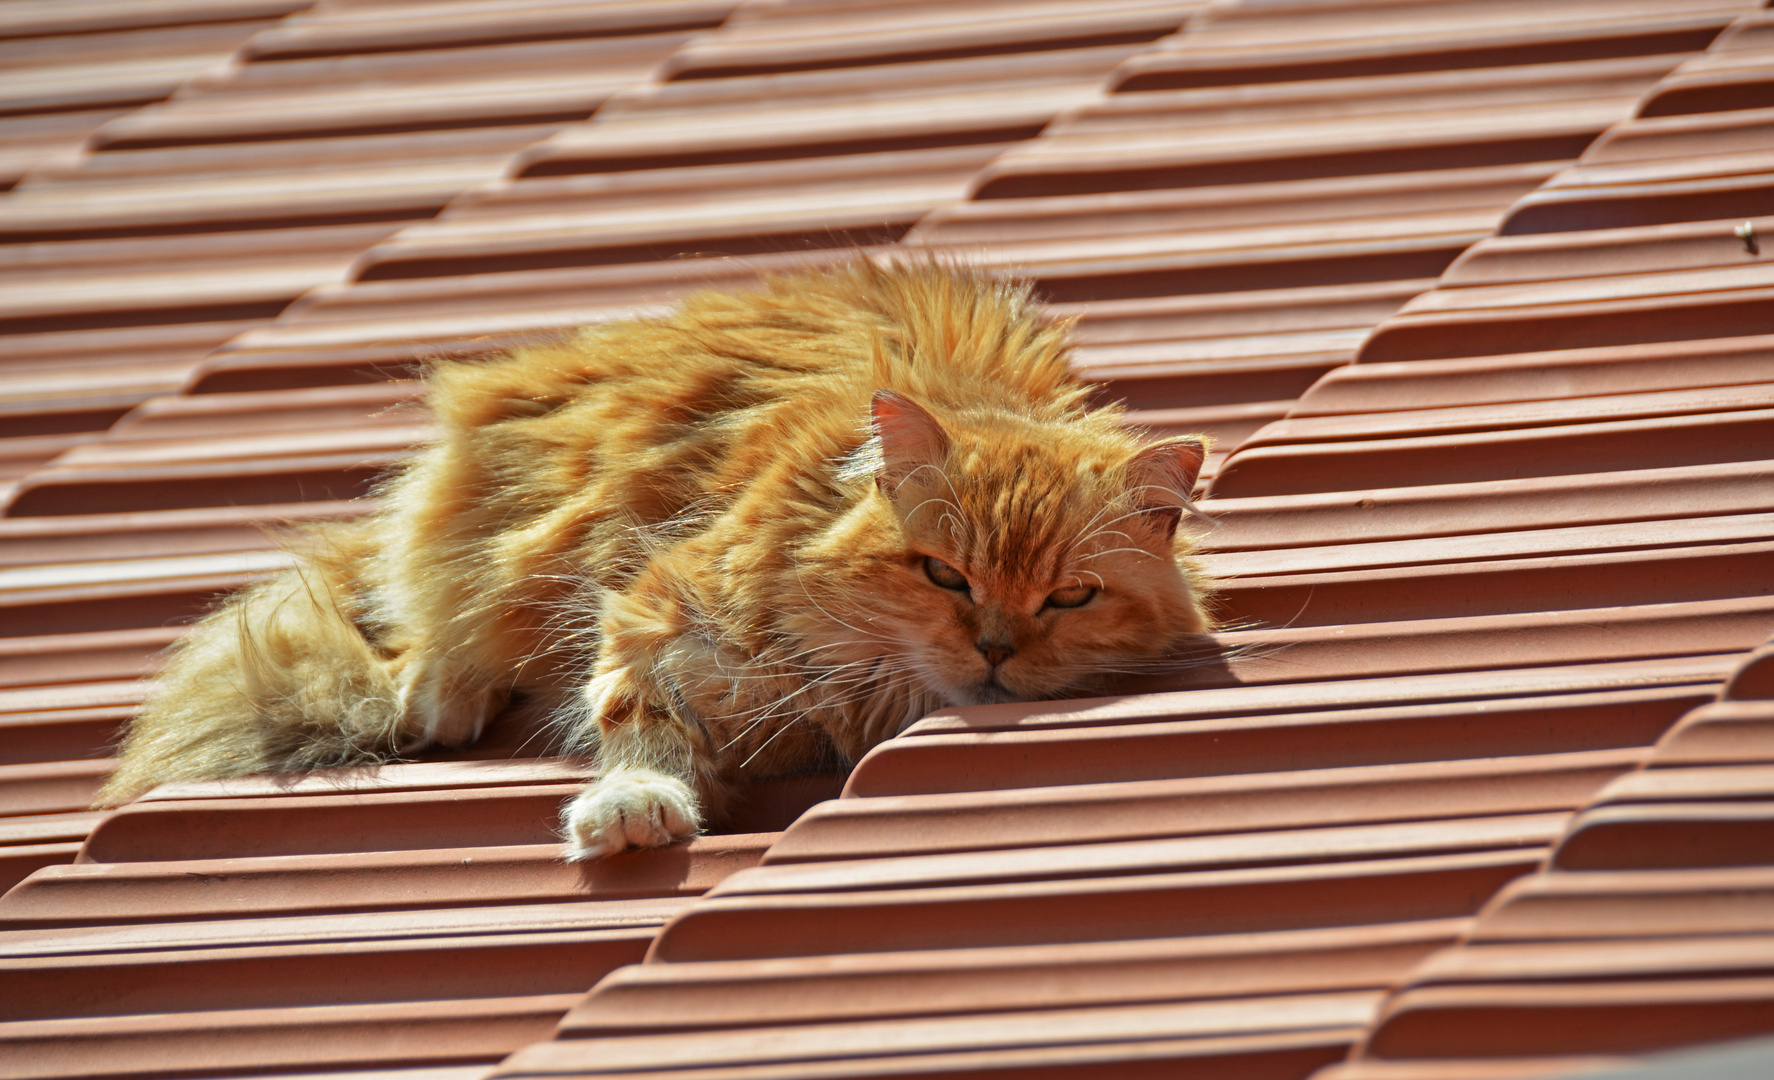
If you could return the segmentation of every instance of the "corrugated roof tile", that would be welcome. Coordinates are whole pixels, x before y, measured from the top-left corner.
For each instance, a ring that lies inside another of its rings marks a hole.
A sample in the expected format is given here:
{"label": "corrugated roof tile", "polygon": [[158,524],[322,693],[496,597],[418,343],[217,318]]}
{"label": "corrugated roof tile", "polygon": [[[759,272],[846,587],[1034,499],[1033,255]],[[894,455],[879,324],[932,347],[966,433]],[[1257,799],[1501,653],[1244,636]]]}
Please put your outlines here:
{"label": "corrugated roof tile", "polygon": [[[490,14],[476,2],[402,6],[400,22],[433,31],[420,47],[379,48],[362,29],[392,14],[375,2],[326,4],[284,26],[311,43],[301,56],[277,51],[278,17],[301,11],[307,4],[211,4],[164,9],[125,4],[78,5],[104,32],[63,39],[29,38],[25,54],[66,64],[68,49],[97,50],[91,72],[45,68],[45,76],[91,85],[99,71],[121,78],[131,70],[103,50],[150,56],[158,49],[175,52],[131,103],[166,100],[96,121],[79,154],[46,159],[0,200],[0,256],[14,281],[0,310],[0,336],[25,348],[0,384],[11,417],[39,430],[39,444],[13,446],[25,463],[38,464],[79,440],[44,441],[43,436],[103,429],[125,409],[155,394],[176,391],[202,356],[251,325],[262,325],[315,285],[344,277],[357,253],[410,221],[429,217],[464,189],[497,176],[512,155],[566,123],[585,117],[616,91],[642,78],[698,27],[716,24],[732,8],[705,2],[664,5],[534,5],[511,16],[530,24],[531,36],[493,45],[473,42]],[[145,363],[133,345],[142,331],[166,341],[157,363]],[[19,21],[18,34],[43,34],[58,21],[42,13]],[[335,21],[345,25],[331,47],[314,44]],[[254,49],[255,30],[272,35],[269,52]],[[77,363],[79,379],[52,379]],[[175,55],[208,43],[200,56]]]}
{"label": "corrugated roof tile", "polygon": [[[1768,1029],[1764,934],[1768,653],[1743,659],[1774,627],[1763,570],[1770,503],[1756,223],[1766,167],[1766,16],[1735,3],[1123,3],[1084,13],[1016,0],[915,6],[856,3],[333,3],[255,33],[231,64],[107,128],[80,162],[44,165],[17,253],[5,410],[31,426],[7,459],[23,479],[0,528],[1,646],[0,874],[30,875],[0,902],[0,1061],[22,1074],[251,1073],[479,1077],[512,1049],[502,1075],[1155,1075],[1509,1077],[1593,1070],[1649,1048]],[[1116,698],[941,711],[870,754],[848,780],[816,776],[759,788],[736,833],[578,868],[556,861],[553,811],[588,771],[546,751],[520,716],[455,760],[169,787],[109,817],[84,812],[110,734],[138,703],[166,625],[279,559],[256,523],[360,513],[338,501],[426,434],[401,375],[426,354],[492,351],[523,335],[654,307],[689,285],[745,283],[769,268],[850,257],[854,245],[931,252],[1030,275],[1078,325],[1078,368],[1156,429],[1217,434],[1203,540],[1232,630]],[[81,5],[94,27],[125,27],[123,7]]]}
{"label": "corrugated roof tile", "polygon": [[[1350,1068],[1323,1075],[1360,1076],[1360,1060],[1541,1057],[1550,1054],[1634,1053],[1766,1031],[1770,995],[1761,943],[1767,868],[1770,778],[1756,741],[1714,742],[1705,768],[1692,767],[1693,731],[1734,702],[1696,708],[1661,740],[1640,770],[1624,773],[1599,790],[1590,806],[1572,820],[1544,870],[1503,890],[1465,941],[1424,959],[1391,998]],[[1753,671],[1754,657],[1740,666]]]}

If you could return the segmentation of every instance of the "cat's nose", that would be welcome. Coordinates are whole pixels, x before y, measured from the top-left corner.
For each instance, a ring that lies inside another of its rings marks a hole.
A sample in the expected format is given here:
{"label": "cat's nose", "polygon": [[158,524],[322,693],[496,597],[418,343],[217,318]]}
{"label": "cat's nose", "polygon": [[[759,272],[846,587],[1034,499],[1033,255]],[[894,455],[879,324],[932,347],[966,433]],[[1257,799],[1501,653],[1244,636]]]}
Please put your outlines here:
{"label": "cat's nose", "polygon": [[997,667],[1014,654],[1015,648],[1009,641],[1001,640],[982,639],[976,643],[976,647],[992,667]]}

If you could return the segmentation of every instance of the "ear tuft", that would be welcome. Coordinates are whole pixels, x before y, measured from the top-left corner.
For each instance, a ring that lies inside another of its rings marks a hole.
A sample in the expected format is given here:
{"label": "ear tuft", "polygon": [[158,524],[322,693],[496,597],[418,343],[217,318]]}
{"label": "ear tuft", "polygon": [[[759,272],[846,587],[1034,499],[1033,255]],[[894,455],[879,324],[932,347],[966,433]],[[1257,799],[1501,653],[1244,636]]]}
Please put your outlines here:
{"label": "ear tuft", "polygon": [[1174,536],[1185,506],[1189,503],[1207,452],[1205,440],[1198,436],[1184,436],[1157,441],[1143,448],[1130,460],[1128,472],[1130,490],[1138,504],[1161,533],[1167,537]]}
{"label": "ear tuft", "polygon": [[875,392],[871,404],[872,428],[881,441],[883,465],[876,482],[889,495],[914,472],[925,466],[939,465],[948,453],[950,442],[939,422],[923,407],[893,391],[884,389]]}

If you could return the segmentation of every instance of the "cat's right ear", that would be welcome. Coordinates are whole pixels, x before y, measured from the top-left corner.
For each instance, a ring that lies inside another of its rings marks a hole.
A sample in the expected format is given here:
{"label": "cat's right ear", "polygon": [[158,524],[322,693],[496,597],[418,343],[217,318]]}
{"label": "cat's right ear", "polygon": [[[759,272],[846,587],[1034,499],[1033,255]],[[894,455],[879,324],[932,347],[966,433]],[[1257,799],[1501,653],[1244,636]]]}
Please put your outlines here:
{"label": "cat's right ear", "polygon": [[923,407],[891,390],[875,391],[871,404],[871,424],[882,448],[882,465],[876,476],[876,484],[890,499],[902,483],[920,470],[927,468],[939,469],[949,450],[949,438],[937,420]]}

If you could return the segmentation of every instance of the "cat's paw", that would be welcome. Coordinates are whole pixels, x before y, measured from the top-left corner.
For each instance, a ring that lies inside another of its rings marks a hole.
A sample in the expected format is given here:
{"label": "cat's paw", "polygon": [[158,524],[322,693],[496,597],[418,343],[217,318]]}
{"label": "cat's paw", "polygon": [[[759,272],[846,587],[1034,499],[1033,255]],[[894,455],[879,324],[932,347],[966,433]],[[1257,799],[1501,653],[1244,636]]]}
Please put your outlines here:
{"label": "cat's paw", "polygon": [[395,748],[404,754],[434,745],[461,747],[475,743],[486,724],[503,703],[503,697],[495,688],[467,686],[443,664],[421,657],[408,661],[397,677],[402,724]]}
{"label": "cat's paw", "polygon": [[701,826],[696,796],[688,784],[674,777],[644,769],[620,769],[611,772],[572,800],[565,809],[563,815],[570,860],[577,861],[598,858],[632,847],[658,847],[699,831]]}

